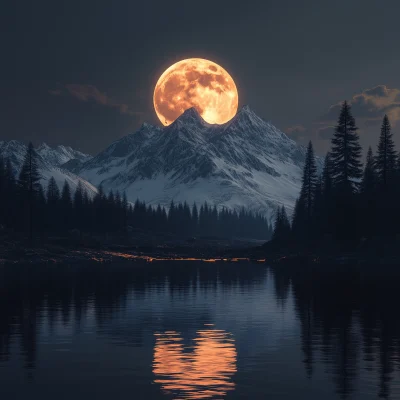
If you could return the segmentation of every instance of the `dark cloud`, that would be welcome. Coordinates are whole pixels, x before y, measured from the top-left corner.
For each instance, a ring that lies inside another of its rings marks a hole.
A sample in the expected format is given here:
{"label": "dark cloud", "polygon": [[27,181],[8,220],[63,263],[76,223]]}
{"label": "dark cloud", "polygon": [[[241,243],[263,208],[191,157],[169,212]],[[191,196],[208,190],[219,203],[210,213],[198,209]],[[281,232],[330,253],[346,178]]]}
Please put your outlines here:
{"label": "dark cloud", "polygon": [[[349,101],[352,107],[353,114],[357,120],[362,119],[365,120],[361,122],[371,126],[378,124],[382,119],[386,113],[394,126],[400,119],[400,90],[395,88],[391,89],[384,85],[379,85],[370,89],[366,89],[360,93],[355,94]],[[330,107],[328,112],[321,117],[319,121],[325,121],[327,122],[336,121],[338,117],[342,103],[340,102]]]}
{"label": "dark cloud", "polygon": [[108,107],[114,108],[118,110],[121,114],[125,114],[133,116],[139,116],[143,114],[141,111],[135,111],[130,108],[129,105],[117,102],[109,97],[106,93],[100,91],[97,87],[93,85],[83,84],[66,84],[59,89],[53,90],[48,90],[49,94],[58,96],[63,95],[69,95],[79,100],[84,102],[93,101],[98,104]]}
{"label": "dark cloud", "polygon": [[388,88],[384,85],[379,85],[371,89],[367,89],[363,92],[365,95],[377,97],[387,97],[389,93],[389,92]]}

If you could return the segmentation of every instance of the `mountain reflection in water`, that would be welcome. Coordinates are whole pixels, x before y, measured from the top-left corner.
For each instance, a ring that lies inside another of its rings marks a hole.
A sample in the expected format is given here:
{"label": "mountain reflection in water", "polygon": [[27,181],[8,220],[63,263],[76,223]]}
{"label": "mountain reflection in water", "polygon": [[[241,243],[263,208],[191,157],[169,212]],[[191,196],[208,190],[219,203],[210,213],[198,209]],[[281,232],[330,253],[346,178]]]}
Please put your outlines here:
{"label": "mountain reflection in water", "polygon": [[156,340],[154,351],[153,371],[156,378],[154,382],[160,384],[164,391],[173,393],[175,398],[190,399],[198,399],[221,398],[229,391],[233,390],[235,386],[230,377],[235,374],[237,357],[233,336],[223,330],[211,329],[206,329],[197,331],[197,337],[193,339],[193,345],[185,346],[184,341],[180,333],[172,331],[155,334]]}

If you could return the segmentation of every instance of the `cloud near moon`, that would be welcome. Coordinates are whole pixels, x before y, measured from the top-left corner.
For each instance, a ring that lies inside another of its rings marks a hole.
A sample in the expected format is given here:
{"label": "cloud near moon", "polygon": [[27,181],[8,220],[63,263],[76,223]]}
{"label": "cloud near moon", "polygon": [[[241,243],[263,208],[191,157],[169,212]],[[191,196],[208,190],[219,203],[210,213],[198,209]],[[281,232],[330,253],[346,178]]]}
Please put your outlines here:
{"label": "cloud near moon", "polygon": [[194,58],[180,61],[174,64],[165,71],[159,79],[156,85],[153,98],[155,110],[161,122],[165,125],[169,125],[186,110],[192,107],[195,107],[204,120],[209,123],[223,124],[231,119],[236,114],[238,106],[238,94],[236,86],[232,78],[225,69],[213,62],[205,59]]}

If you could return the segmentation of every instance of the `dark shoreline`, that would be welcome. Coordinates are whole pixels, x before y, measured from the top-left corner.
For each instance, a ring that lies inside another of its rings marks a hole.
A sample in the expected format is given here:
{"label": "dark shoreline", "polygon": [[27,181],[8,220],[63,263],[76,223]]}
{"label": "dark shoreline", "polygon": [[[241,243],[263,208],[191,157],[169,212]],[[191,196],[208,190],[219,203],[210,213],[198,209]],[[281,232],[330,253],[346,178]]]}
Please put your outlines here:
{"label": "dark shoreline", "polygon": [[235,254],[237,249],[232,250],[224,246],[217,246],[214,244],[198,246],[188,245],[123,245],[76,245],[65,245],[46,243],[41,245],[31,246],[24,243],[16,242],[6,242],[0,246],[0,265],[33,264],[31,265],[43,264],[52,265],[67,264],[102,263],[121,262],[121,261],[149,263],[159,261],[182,261],[227,262],[252,261],[247,257],[242,257]]}
{"label": "dark shoreline", "polygon": [[264,264],[274,267],[301,268],[305,270],[316,268],[321,265],[325,267],[332,266],[339,270],[341,266],[357,266],[368,269],[373,268],[378,269],[383,266],[400,272],[400,254],[397,250],[397,243],[391,243],[384,248],[369,246],[351,251],[341,251],[323,248],[318,251],[294,249],[290,247],[277,249],[272,247],[268,243],[262,246],[230,247],[228,243],[221,241],[217,242],[213,241],[193,244],[182,243],[156,244],[143,243],[139,245],[127,244],[118,244],[67,242],[55,242],[47,241],[30,247],[27,242],[16,240],[4,240],[0,247],[0,265],[31,264],[45,264],[50,265],[96,263],[107,263],[124,261],[148,263],[156,261],[188,261],[211,262],[253,262],[259,264]]}

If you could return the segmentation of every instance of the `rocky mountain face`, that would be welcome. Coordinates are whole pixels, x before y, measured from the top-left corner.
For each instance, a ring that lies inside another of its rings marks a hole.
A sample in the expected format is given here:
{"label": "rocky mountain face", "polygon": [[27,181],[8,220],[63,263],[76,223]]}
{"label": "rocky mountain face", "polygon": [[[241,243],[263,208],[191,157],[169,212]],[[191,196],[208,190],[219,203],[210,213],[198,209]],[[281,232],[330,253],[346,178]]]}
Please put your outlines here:
{"label": "rocky mountain face", "polygon": [[[75,150],[69,147],[59,146],[52,148],[44,143],[35,149],[38,155],[38,164],[42,178],[41,183],[45,189],[48,181],[52,175],[61,189],[66,179],[74,192],[79,182],[80,182],[87,191],[90,196],[98,191],[94,186],[85,180],[62,167],[66,162],[70,162],[75,159],[80,163],[90,160],[91,156]],[[21,142],[14,140],[9,141],[0,141],[0,156],[4,159],[10,159],[15,175],[18,176],[20,170],[27,150],[27,146]]]}
{"label": "rocky mountain face", "polygon": [[[143,124],[139,130],[118,140],[94,157],[64,146],[50,147],[43,143],[37,150],[44,185],[52,175],[61,187],[66,178],[74,190],[79,181],[93,194],[100,183],[106,191],[110,190],[126,192],[129,201],[134,202],[137,198],[149,204],[160,204],[168,206],[171,201],[201,204],[205,202],[230,209],[244,207],[264,214],[272,219],[277,207],[283,204],[291,214],[300,191],[302,170],[306,149],[293,141],[271,124],[258,117],[249,107],[245,105],[232,120],[223,125],[211,125],[205,122],[194,108],[187,110],[172,124],[164,128]],[[25,145],[16,141],[0,142],[0,155],[11,160],[16,173],[20,170],[26,149]],[[320,168],[323,160],[317,158],[317,163]]]}
{"label": "rocky mountain face", "polygon": [[[105,150],[84,163],[74,163],[72,170],[86,180],[97,186],[101,184],[105,190],[114,190],[125,191],[130,201],[134,201],[138,198],[150,204],[162,204],[168,206],[171,200],[177,202],[202,203],[206,201],[219,207],[236,208],[244,206],[254,211],[262,212],[272,218],[277,207],[283,204],[291,212],[300,190],[302,169],[306,151],[304,147],[298,145],[270,123],[257,116],[249,107],[245,105],[232,120],[223,125],[211,125],[205,122],[194,108],[187,110],[174,123],[162,129],[145,123],[137,132],[124,137],[113,143]],[[322,161],[317,159],[319,167]]]}
{"label": "rocky mountain face", "polygon": [[45,160],[52,165],[59,167],[68,162],[74,160],[84,163],[92,158],[92,156],[73,149],[71,147],[67,146],[60,145],[54,148],[50,147],[46,143],[42,143],[39,147],[36,148],[36,152]]}

